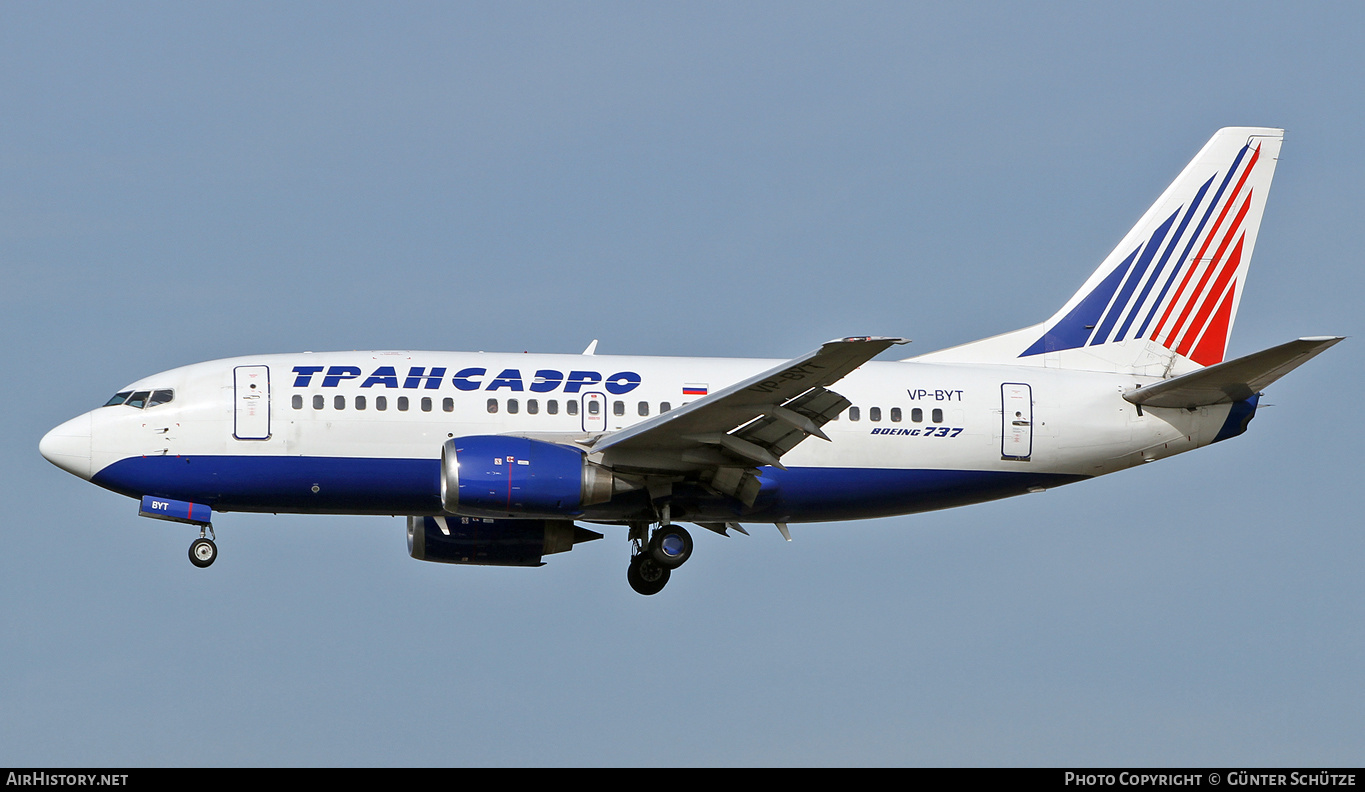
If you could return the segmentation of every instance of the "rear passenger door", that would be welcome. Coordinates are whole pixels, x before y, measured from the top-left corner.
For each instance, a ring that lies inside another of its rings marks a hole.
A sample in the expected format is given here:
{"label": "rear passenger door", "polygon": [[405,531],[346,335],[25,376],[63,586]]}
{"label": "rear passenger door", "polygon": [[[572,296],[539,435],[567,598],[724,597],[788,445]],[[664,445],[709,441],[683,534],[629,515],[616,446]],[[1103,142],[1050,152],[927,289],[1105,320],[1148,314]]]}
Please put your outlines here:
{"label": "rear passenger door", "polygon": [[1030,460],[1033,435],[1033,406],[1031,388],[1027,383],[1002,383],[1001,388],[1002,410],[1002,444],[1001,453],[1002,459],[1025,461]]}

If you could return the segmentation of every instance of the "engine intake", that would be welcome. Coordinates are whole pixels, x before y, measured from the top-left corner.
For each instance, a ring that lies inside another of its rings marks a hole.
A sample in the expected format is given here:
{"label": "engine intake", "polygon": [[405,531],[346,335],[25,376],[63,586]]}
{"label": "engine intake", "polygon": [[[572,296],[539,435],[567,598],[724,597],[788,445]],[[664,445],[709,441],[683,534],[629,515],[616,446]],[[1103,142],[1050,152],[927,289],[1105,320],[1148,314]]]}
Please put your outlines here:
{"label": "engine intake", "polygon": [[580,514],[585,506],[609,501],[613,493],[614,477],[611,470],[587,461],[584,451],[573,447],[512,436],[468,436],[448,440],[443,446],[441,466],[441,494],[444,510],[452,514],[501,518],[566,517]]}
{"label": "engine intake", "polygon": [[408,518],[407,535],[409,555],[415,559],[442,563],[501,566],[542,566],[542,556],[571,550],[574,544],[602,538],[602,534],[577,526],[570,520],[509,520],[471,517],[410,517]]}

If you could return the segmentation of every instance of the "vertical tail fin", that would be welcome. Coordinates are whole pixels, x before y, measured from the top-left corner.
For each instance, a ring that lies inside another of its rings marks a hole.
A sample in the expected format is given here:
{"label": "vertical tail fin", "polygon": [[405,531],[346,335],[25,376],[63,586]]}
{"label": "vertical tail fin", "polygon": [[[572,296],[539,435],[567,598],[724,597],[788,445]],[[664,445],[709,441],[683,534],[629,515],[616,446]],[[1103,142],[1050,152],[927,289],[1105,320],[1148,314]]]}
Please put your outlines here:
{"label": "vertical tail fin", "polygon": [[990,362],[1154,374],[1179,373],[1223,361],[1283,137],[1283,129],[1234,127],[1219,130],[1134,226],[1074,296],[1051,318],[1040,325],[917,358],[923,360]]}

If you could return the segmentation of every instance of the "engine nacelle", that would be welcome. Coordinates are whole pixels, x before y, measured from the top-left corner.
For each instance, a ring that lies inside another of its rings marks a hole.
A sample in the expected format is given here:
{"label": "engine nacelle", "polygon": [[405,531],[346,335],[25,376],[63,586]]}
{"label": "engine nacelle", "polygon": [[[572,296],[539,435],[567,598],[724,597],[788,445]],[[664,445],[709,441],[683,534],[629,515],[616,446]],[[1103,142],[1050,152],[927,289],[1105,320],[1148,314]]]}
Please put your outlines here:
{"label": "engine nacelle", "polygon": [[443,446],[441,466],[441,496],[445,512],[460,515],[505,518],[561,518],[581,514],[583,507],[608,501],[613,494],[614,476],[610,470],[587,461],[585,453],[575,447],[511,436],[470,436],[450,439]]}
{"label": "engine nacelle", "polygon": [[577,526],[570,520],[508,520],[472,517],[410,517],[408,518],[407,537],[409,553],[414,559],[444,563],[504,566],[540,566],[544,555],[570,551],[575,543],[602,538],[601,534]]}

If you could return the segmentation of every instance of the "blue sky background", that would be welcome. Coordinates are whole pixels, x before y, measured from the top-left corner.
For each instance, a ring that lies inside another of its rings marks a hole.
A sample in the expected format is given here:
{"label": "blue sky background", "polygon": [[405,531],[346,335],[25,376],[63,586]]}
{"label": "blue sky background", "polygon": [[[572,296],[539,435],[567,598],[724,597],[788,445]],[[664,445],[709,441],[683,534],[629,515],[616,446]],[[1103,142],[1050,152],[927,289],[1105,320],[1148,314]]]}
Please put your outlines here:
{"label": "blue sky background", "polygon": [[[1197,3],[244,3],[9,3],[0,8],[0,353],[11,396],[0,419],[0,765],[1358,765],[1365,745],[1365,547],[1359,515],[1365,347],[1362,337],[1365,23],[1359,4]],[[185,559],[193,529],[137,517],[137,503],[74,479],[37,455],[40,435],[139,377],[186,363],[248,353],[387,348],[575,352],[600,337],[599,353],[793,357],[834,336],[908,335],[919,353],[1031,324],[1053,313],[1219,126],[1282,125],[1288,132],[1229,352],[1238,356],[1307,334],[1353,336],[1270,389],[1247,436],[1159,464],[1033,496],[940,513],[838,525],[793,526],[790,545],[769,526],[730,540],[698,531],[696,556],[659,597],[638,597],[625,584],[628,545],[618,531],[534,570],[446,567],[407,558],[402,519],[225,515],[216,520],[221,560],[204,572]]]}

